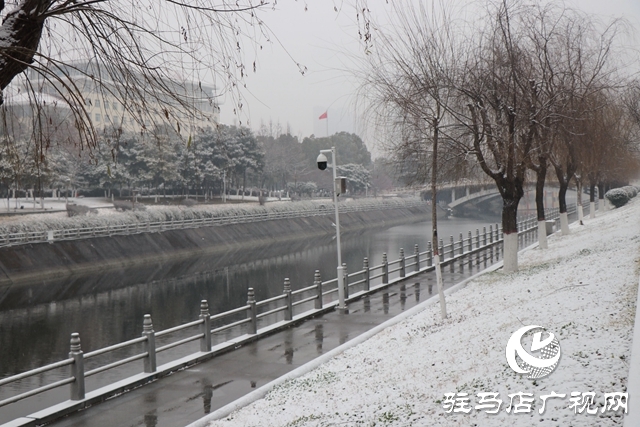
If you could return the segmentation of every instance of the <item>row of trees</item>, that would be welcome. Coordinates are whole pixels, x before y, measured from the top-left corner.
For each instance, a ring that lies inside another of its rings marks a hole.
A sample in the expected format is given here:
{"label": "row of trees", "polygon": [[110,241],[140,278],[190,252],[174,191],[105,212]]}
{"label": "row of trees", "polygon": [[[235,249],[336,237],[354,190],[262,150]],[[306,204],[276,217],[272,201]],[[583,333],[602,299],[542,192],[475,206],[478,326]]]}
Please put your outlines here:
{"label": "row of trees", "polygon": [[[54,146],[42,154],[36,140],[27,136],[4,142],[0,150],[0,180],[5,188],[40,189],[52,188],[97,189],[143,189],[166,194],[167,189],[184,193],[221,193],[224,179],[228,188],[254,188],[289,191],[296,194],[309,196],[322,190],[331,191],[330,174],[317,172],[315,161],[318,146],[337,146],[342,160],[349,163],[341,165],[338,172],[349,179],[349,188],[352,193],[365,192],[370,184],[371,156],[361,139],[354,134],[340,133],[328,138],[305,138],[302,143],[288,133],[273,137],[263,134],[255,135],[249,128],[220,125],[213,129],[202,131],[184,141],[174,134],[168,133],[151,141],[141,136],[126,135],[118,139],[115,144],[99,144],[93,154],[93,162],[78,154],[77,148],[52,134],[50,140]],[[309,152],[316,152],[311,159]]]}
{"label": "row of trees", "polygon": [[[543,190],[551,171],[560,186],[559,199],[563,230],[568,231],[565,194],[572,181],[579,190],[586,184],[591,188],[591,196],[607,182],[627,180],[638,171],[637,141],[639,96],[629,87],[638,87],[625,78],[616,48],[622,29],[619,21],[603,24],[585,14],[551,3],[525,3],[504,1],[487,2],[479,18],[472,22],[453,17],[462,15],[438,2],[416,6],[394,2],[395,24],[377,34],[367,58],[363,95],[368,98],[371,112],[384,129],[392,129],[387,148],[398,163],[415,165],[413,179],[422,182],[439,178],[480,172],[494,181],[503,199],[502,224],[505,235],[505,271],[517,271],[517,211],[526,179],[535,179],[538,218],[542,227],[544,219]],[[434,241],[438,240],[434,223]]]}

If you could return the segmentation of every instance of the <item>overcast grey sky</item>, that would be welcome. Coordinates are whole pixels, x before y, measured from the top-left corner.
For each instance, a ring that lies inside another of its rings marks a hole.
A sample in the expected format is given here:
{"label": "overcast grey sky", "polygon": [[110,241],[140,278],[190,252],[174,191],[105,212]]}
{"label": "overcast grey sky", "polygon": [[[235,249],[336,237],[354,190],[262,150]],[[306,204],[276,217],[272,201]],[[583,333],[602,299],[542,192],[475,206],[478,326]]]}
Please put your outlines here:
{"label": "overcast grey sky", "polygon": [[[362,54],[362,48],[358,41],[355,10],[345,2],[318,0],[314,1],[279,1],[274,12],[270,10],[261,16],[281,43],[264,44],[264,48],[257,56],[257,73],[251,73],[246,80],[247,89],[244,93],[245,106],[241,117],[244,124],[248,120],[251,128],[257,130],[261,124],[280,123],[284,132],[290,126],[292,134],[303,138],[312,134],[325,137],[327,123],[317,118],[328,109],[330,134],[343,130],[365,135],[354,109],[354,98],[358,83],[346,69],[354,65],[356,57]],[[576,0],[565,2],[569,6],[606,17],[623,17],[631,23],[633,28],[640,29],[640,0]],[[221,121],[232,125],[237,118],[233,116],[231,100],[227,100],[221,107]],[[369,1],[373,14],[383,16],[391,10],[383,1]],[[308,67],[304,77],[299,72],[296,62]]]}

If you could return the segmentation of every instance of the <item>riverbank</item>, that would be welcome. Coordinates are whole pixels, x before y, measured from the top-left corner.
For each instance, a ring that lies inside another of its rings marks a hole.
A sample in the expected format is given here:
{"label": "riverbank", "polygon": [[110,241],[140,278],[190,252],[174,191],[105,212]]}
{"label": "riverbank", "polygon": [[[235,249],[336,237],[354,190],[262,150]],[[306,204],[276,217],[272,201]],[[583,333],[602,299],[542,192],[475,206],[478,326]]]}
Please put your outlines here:
{"label": "riverbank", "polygon": [[[449,317],[443,322],[439,316],[440,307],[431,302],[421,313],[383,331],[362,344],[348,350],[309,373],[275,388],[264,398],[218,421],[209,423],[211,427],[234,426],[326,426],[330,425],[441,426],[528,426],[532,425],[613,426],[622,424],[622,410],[605,406],[604,393],[626,392],[637,296],[640,253],[640,203],[636,200],[629,205],[612,211],[595,219],[585,219],[585,226],[574,226],[570,236],[551,236],[548,250],[531,250],[520,256],[520,272],[508,275],[499,270],[480,277],[447,298]],[[541,325],[558,338],[562,355],[555,371],[543,379],[531,380],[514,372],[505,361],[505,347],[511,335],[525,325]],[[499,414],[487,414],[495,405],[478,409],[479,393],[496,393],[495,398],[500,399]],[[547,399],[544,410],[542,396],[554,394],[563,395]],[[631,395],[629,410],[635,410],[634,401]],[[588,393],[595,393],[592,405]],[[597,414],[587,414],[596,408]]]}
{"label": "riverbank", "polygon": [[[44,276],[50,280],[100,272],[118,271],[145,264],[173,262],[211,255],[221,255],[242,249],[266,247],[275,243],[292,242],[317,238],[321,241],[335,234],[332,215],[313,216],[276,219],[271,220],[167,230],[162,232],[143,232],[136,234],[107,236],[21,245],[0,248],[0,301],[4,290],[10,286],[38,284]],[[347,233],[374,227],[384,227],[424,220],[428,214],[428,204],[423,204],[378,210],[374,209],[341,213],[341,230]],[[33,218],[29,227],[35,229],[71,221],[99,221],[102,219],[80,219],[72,218],[41,220]],[[107,221],[124,221],[109,214]],[[275,207],[271,209],[285,210],[289,207]],[[160,214],[151,212],[143,215],[156,216]],[[128,213],[126,219],[139,214]],[[180,212],[184,216],[189,216],[188,212]],[[241,208],[252,212],[252,208]]]}

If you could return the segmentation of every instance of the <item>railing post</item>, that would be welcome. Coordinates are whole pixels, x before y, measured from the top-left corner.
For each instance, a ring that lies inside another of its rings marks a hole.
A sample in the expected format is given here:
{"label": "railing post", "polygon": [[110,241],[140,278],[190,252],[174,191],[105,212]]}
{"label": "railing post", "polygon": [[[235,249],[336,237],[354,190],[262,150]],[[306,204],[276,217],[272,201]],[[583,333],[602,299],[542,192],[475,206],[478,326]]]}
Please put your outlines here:
{"label": "railing post", "polygon": [[476,229],[476,248],[479,248],[480,246],[480,236],[479,229]]}
{"label": "railing post", "polygon": [[75,361],[70,365],[71,371],[71,375],[75,381],[71,383],[70,396],[70,400],[83,400],[85,397],[85,389],[84,366],[83,352],[81,349],[81,341],[78,333],[71,333],[70,350],[69,357]]}
{"label": "railing post", "polygon": [[283,292],[286,296],[286,300],[285,321],[291,321],[293,317],[293,310],[291,288],[290,282],[289,278],[284,278],[284,290]]}
{"label": "railing post", "polygon": [[257,334],[257,309],[255,295],[253,288],[248,288],[248,294],[247,305],[249,305],[247,311],[247,315],[251,320],[249,324],[250,332],[252,334]]}
{"label": "railing post", "polygon": [[455,256],[455,250],[454,239],[452,235],[450,235],[450,243],[451,253],[450,251],[451,258],[454,258]]}
{"label": "railing post", "polygon": [[156,371],[156,356],[155,333],[153,329],[152,320],[150,314],[145,314],[143,322],[143,329],[142,336],[146,337],[146,341],[144,343],[144,351],[148,354],[144,359],[144,373],[151,373]]}
{"label": "railing post", "polygon": [[364,279],[364,290],[369,292],[370,288],[370,271],[368,257],[364,257],[363,261]]}
{"label": "railing post", "polygon": [[499,224],[496,223],[496,242],[499,242],[501,240],[500,235]]}
{"label": "railing post", "polygon": [[345,299],[349,299],[349,293],[348,274],[346,262],[342,264],[343,268],[343,274],[344,280],[343,278],[344,287],[344,291]]}
{"label": "railing post", "polygon": [[483,246],[486,246],[487,244],[487,232],[486,227],[483,227]]}
{"label": "railing post", "polygon": [[489,227],[489,243],[491,243],[492,244],[494,240],[493,231],[493,227],[491,224]]}
{"label": "railing post", "polygon": [[429,241],[427,244],[427,267],[431,267],[433,264],[433,258],[432,243]]}
{"label": "railing post", "polygon": [[400,277],[403,278],[405,277],[405,258],[404,249],[402,248],[400,248],[400,257],[399,261],[400,267]]}
{"label": "railing post", "polygon": [[468,231],[468,248],[470,253],[473,249],[473,245],[472,232],[470,231]]}
{"label": "railing post", "polygon": [[439,239],[439,248],[440,260],[443,261],[445,260],[444,248],[443,239]]}
{"label": "railing post", "polygon": [[420,255],[419,248],[418,244],[415,244],[414,247],[414,254],[415,262],[414,271],[418,272],[420,269]]}
{"label": "railing post", "polygon": [[211,333],[210,316],[208,304],[207,300],[202,300],[200,307],[200,313],[199,317],[203,322],[201,325],[201,333],[203,334],[203,338],[200,341],[200,352],[207,352],[211,351]]}
{"label": "railing post", "polygon": [[460,255],[463,255],[464,253],[464,249],[463,234],[461,233],[459,233],[460,251]]}
{"label": "railing post", "polygon": [[317,293],[317,297],[314,303],[315,303],[315,309],[322,309],[323,307],[323,294],[321,277],[320,272],[319,270],[315,270],[314,277],[314,284],[316,288]]}
{"label": "railing post", "polygon": [[382,258],[382,271],[383,273],[382,280],[384,284],[388,284],[389,282],[388,267],[387,253],[383,253]]}

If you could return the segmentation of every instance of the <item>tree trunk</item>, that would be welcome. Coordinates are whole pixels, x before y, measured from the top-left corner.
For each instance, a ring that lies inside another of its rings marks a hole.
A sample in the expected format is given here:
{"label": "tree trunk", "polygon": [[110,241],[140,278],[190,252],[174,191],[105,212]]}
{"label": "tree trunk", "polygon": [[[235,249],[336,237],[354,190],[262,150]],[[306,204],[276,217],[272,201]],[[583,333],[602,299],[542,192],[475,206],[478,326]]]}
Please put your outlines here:
{"label": "tree trunk", "polygon": [[576,207],[578,215],[579,224],[584,226],[583,221],[583,217],[584,217],[583,213],[582,202],[582,182],[576,175],[576,188],[577,194],[576,203]]}
{"label": "tree trunk", "polygon": [[518,270],[518,258],[517,254],[518,250],[517,208],[522,195],[518,193],[516,188],[515,195],[513,191],[503,193],[502,223],[504,238],[503,244],[504,262],[503,270],[508,273],[515,272]]}
{"label": "tree trunk", "polygon": [[605,195],[604,187],[604,183],[605,182],[602,181],[598,182],[598,187],[599,207],[599,211],[604,212],[606,209],[606,203],[604,199],[604,193]]}
{"label": "tree trunk", "polygon": [[595,218],[595,196],[596,182],[592,180],[593,181],[590,181],[590,217],[591,219]]}
{"label": "tree trunk", "polygon": [[538,221],[545,221],[544,193],[544,187],[546,178],[547,168],[546,161],[544,164],[541,160],[539,170],[537,171],[536,182],[536,190],[535,199],[536,203],[537,217]]}
{"label": "tree trunk", "polygon": [[562,235],[567,235],[571,233],[568,226],[568,218],[566,200],[566,193],[568,189],[568,180],[559,179],[559,187],[560,185],[558,196],[561,227]]}
{"label": "tree trunk", "polygon": [[431,192],[432,200],[431,209],[432,231],[432,243],[434,258],[434,263],[436,275],[437,286],[441,310],[442,319],[447,319],[446,303],[444,295],[439,250],[437,224],[437,207],[435,202],[437,193],[437,161],[439,130],[438,118],[437,117],[433,119],[433,146],[432,163],[431,186]]}
{"label": "tree trunk", "polygon": [[[3,53],[3,59],[0,63],[0,89],[4,90],[15,77],[26,69],[33,62],[33,58],[38,48],[45,22],[44,14],[52,3],[39,0],[25,0],[19,7],[7,13],[2,22],[3,37],[0,43]],[[1,2],[0,10],[4,9],[5,1]],[[0,94],[0,105],[3,98]]]}
{"label": "tree trunk", "polygon": [[242,196],[242,200],[244,200],[244,197],[246,189],[246,169],[245,167],[243,174],[243,187],[242,185],[243,191]]}
{"label": "tree trunk", "polygon": [[547,249],[548,247],[546,228],[546,221],[544,201],[544,188],[547,170],[547,160],[543,157],[539,157],[539,166],[536,172],[536,192],[535,196],[538,225],[538,243],[540,249]]}

